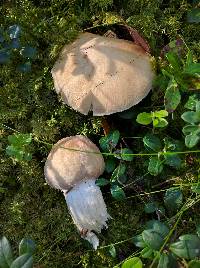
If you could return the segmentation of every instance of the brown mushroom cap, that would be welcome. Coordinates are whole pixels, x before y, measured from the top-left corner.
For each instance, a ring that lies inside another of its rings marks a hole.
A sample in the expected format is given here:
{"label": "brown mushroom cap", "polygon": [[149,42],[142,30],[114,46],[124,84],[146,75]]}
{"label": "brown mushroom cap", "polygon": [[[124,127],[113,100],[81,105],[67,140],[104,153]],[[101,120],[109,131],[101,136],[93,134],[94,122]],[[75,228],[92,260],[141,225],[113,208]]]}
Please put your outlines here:
{"label": "brown mushroom cap", "polygon": [[[85,179],[95,179],[99,177],[103,173],[105,164],[102,156],[97,146],[93,143],[87,138],[78,134],[77,136],[68,137],[61,140],[56,143],[53,147],[46,161],[44,169],[45,178],[48,184],[53,187],[62,190],[69,190],[79,182]],[[87,153],[82,151],[95,152],[93,153]]]}
{"label": "brown mushroom cap", "polygon": [[86,115],[91,109],[94,115],[108,115],[116,112],[120,112],[129,108],[141,101],[149,92],[152,85],[153,73],[153,69],[151,64],[150,57],[141,47],[132,42],[121,39],[115,39],[88,33],[81,33],[74,43],[66,45],[63,49],[59,58],[52,69],[52,74],[54,81],[56,92],[61,94],[63,101],[74,109]]}

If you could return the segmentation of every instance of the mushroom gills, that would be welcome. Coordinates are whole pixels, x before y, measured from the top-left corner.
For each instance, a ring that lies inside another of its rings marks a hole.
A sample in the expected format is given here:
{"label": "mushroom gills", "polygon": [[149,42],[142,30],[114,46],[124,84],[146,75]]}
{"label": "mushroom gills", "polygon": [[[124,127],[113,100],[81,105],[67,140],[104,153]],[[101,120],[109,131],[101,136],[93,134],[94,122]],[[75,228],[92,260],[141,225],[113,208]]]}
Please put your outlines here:
{"label": "mushroom gills", "polygon": [[90,242],[93,246],[96,251],[99,244],[99,240],[94,232],[100,233],[102,228],[107,228],[107,220],[112,217],[107,213],[107,209],[100,189],[95,183],[95,179],[85,179],[75,186],[74,186],[72,190],[67,193],[63,192],[65,197],[65,199],[71,215],[75,224],[82,235],[83,238]]}

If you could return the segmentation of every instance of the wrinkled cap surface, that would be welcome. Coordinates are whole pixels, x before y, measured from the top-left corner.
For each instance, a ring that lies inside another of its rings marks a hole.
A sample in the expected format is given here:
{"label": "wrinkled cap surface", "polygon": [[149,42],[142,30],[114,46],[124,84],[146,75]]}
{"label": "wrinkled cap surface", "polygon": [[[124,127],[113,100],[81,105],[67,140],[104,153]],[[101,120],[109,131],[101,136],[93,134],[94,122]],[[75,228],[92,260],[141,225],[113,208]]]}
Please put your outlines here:
{"label": "wrinkled cap surface", "polygon": [[60,93],[62,98],[65,103],[81,113],[86,114],[92,109],[94,115],[101,116],[123,111],[131,107],[141,101],[149,92],[152,86],[153,72],[152,66],[150,60],[150,56],[139,46],[132,42],[121,39],[115,39],[88,33],[81,33],[74,43],[66,45],[63,49],[59,58],[52,69],[52,74],[54,81],[54,85],[57,93]]}
{"label": "wrinkled cap surface", "polygon": [[[45,164],[44,170],[45,178],[48,184],[54,188],[67,191],[84,179],[95,179],[99,177],[103,173],[105,164],[104,165],[104,160],[97,146],[93,143],[87,138],[78,134],[77,136],[68,137],[63,139],[59,141],[55,144],[50,152]],[[85,152],[79,152],[81,151],[87,151]]]}

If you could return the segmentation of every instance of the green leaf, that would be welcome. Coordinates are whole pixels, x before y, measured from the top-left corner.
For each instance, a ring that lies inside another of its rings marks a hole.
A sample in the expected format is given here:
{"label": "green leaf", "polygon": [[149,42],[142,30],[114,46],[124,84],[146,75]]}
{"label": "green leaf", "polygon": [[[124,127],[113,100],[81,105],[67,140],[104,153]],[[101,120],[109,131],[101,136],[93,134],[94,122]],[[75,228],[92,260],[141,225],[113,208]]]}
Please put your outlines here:
{"label": "green leaf", "polygon": [[17,70],[22,73],[27,73],[31,71],[31,63],[30,62],[26,62],[22,64],[20,64],[17,66]]}
{"label": "green leaf", "polygon": [[183,135],[191,134],[189,133],[194,134],[196,135],[200,133],[200,125],[185,125],[187,126],[183,127],[182,132],[185,134]]}
{"label": "green leaf", "polygon": [[145,247],[141,252],[141,256],[144,258],[151,258],[153,254],[153,250],[151,248],[147,247]]}
{"label": "green leaf", "polygon": [[157,157],[151,157],[149,161],[148,170],[151,175],[156,176],[161,173],[163,169],[163,165],[161,160]]}
{"label": "green leaf", "polygon": [[31,47],[27,46],[28,47],[23,47],[20,52],[20,53],[23,57],[28,58],[34,59],[36,56],[36,52],[37,54],[36,48]]}
{"label": "green leaf", "polygon": [[196,103],[199,102],[199,99],[197,95],[196,94],[192,94],[194,95],[190,96],[188,100],[184,106],[185,108],[191,110],[195,110],[196,108]]}
{"label": "green leaf", "polygon": [[157,268],[170,268],[174,267],[173,268],[177,267],[176,259],[171,255],[173,254],[166,253],[162,253],[159,259],[159,262]]}
{"label": "green leaf", "polygon": [[116,162],[114,158],[108,158],[107,160],[106,158],[105,164],[105,168],[106,172],[110,173],[114,170],[116,166]]}
{"label": "green leaf", "polygon": [[186,136],[185,139],[185,145],[189,148],[191,148],[197,145],[197,144],[200,140],[200,136],[198,136],[195,134],[191,133],[191,134]]}
{"label": "green leaf", "polygon": [[199,78],[200,72],[200,63],[191,63],[191,64],[185,67],[184,72],[185,74],[190,75],[198,76]]}
{"label": "green leaf", "polygon": [[181,191],[180,190],[180,189],[171,188],[167,190],[164,197],[164,201],[165,205],[168,209],[169,210],[174,212],[178,210],[181,206],[183,201],[183,196]]}
{"label": "green leaf", "polygon": [[163,239],[167,236],[169,232],[169,228],[163,223],[157,220],[151,220],[146,223],[147,228],[152,230],[156,232],[161,235],[161,236]]}
{"label": "green leaf", "polygon": [[176,109],[179,104],[181,100],[181,95],[178,88],[176,87],[178,86],[175,80],[174,79],[170,81],[165,93],[164,104],[165,102],[165,108],[168,112],[172,112]]}
{"label": "green leaf", "polygon": [[104,178],[98,178],[95,183],[96,185],[100,187],[100,186],[104,186],[110,183],[109,180],[108,180]]}
{"label": "green leaf", "polygon": [[157,152],[161,150],[162,147],[160,139],[156,136],[150,133],[148,133],[148,135],[147,133],[143,139],[143,141],[144,145],[153,150]]}
{"label": "green leaf", "polygon": [[200,194],[200,184],[196,184],[192,186],[191,185],[191,190],[196,193],[199,194]]}
{"label": "green leaf", "polygon": [[151,249],[155,250],[159,250],[161,247],[164,241],[160,234],[156,232],[153,230],[145,230],[142,232],[142,236],[144,241]]}
{"label": "green leaf", "polygon": [[11,268],[32,268],[33,266],[33,259],[31,255],[29,254],[23,254],[13,261],[10,267]]}
{"label": "green leaf", "polygon": [[118,180],[121,176],[123,176],[126,170],[126,165],[124,163],[120,163],[117,168],[113,171],[111,178],[111,181],[114,182]]}
{"label": "green leaf", "polygon": [[181,166],[181,158],[176,154],[165,154],[164,157],[165,157],[165,161],[164,164],[165,164],[172,167],[176,168],[180,168]]}
{"label": "green leaf", "polygon": [[131,258],[127,260],[122,264],[122,268],[141,268],[143,267],[142,260],[141,262],[140,258],[136,257],[132,257],[134,258]]}
{"label": "green leaf", "polygon": [[177,72],[180,72],[181,66],[180,60],[177,54],[171,51],[167,53],[165,54],[167,55],[165,55],[172,68]]}
{"label": "green leaf", "polygon": [[129,154],[133,154],[133,151],[131,149],[127,148],[124,148],[120,150],[121,155],[121,159],[125,161],[132,161],[134,157],[132,157],[134,156]]}
{"label": "green leaf", "polygon": [[184,112],[181,116],[182,119],[187,122],[191,124],[193,124],[200,123],[200,112],[188,111],[189,112]]}
{"label": "green leaf", "polygon": [[167,126],[168,124],[167,120],[163,118],[156,118],[154,119],[153,120],[153,126],[158,128],[162,128]]}
{"label": "green leaf", "polygon": [[13,25],[8,28],[8,33],[11,39],[13,39],[18,38],[21,32],[21,27],[18,25]]}
{"label": "green leaf", "polygon": [[122,188],[117,185],[112,185],[111,188],[111,193],[114,198],[118,200],[122,200],[126,198],[124,197],[126,197],[124,192]]}
{"label": "green leaf", "polygon": [[144,211],[147,213],[154,213],[156,210],[157,209],[157,205],[153,202],[148,202],[150,203],[146,203],[145,206]]}
{"label": "green leaf", "polygon": [[168,112],[165,110],[159,110],[161,111],[157,111],[153,112],[153,114],[154,116],[159,118],[166,117],[168,116]]}
{"label": "green leaf", "polygon": [[26,238],[22,239],[19,245],[19,255],[22,255],[27,253],[32,254],[33,254],[33,253],[35,250],[36,246],[33,240],[29,239],[24,239]]}
{"label": "green leaf", "polygon": [[147,125],[151,123],[152,121],[152,117],[150,113],[143,112],[143,113],[138,114],[136,121],[138,123],[143,125]]}
{"label": "green leaf", "polygon": [[136,246],[140,248],[142,248],[146,247],[146,245],[143,239],[141,233],[140,235],[134,236],[132,240],[133,240],[133,242],[135,245]]}
{"label": "green leaf", "polygon": [[193,260],[188,263],[188,268],[200,268],[200,261],[198,260]]}
{"label": "green leaf", "polygon": [[195,235],[186,235],[179,238],[180,240],[170,245],[170,250],[176,255],[181,258],[189,259],[193,259],[197,257],[200,257],[200,239]]}
{"label": "green leaf", "polygon": [[109,252],[112,257],[115,258],[116,256],[116,250],[114,246],[115,245],[111,245],[109,248]]}
{"label": "green leaf", "polygon": [[119,140],[120,136],[120,134],[118,130],[114,130],[116,131],[111,131],[107,136],[103,137],[99,140],[100,146],[101,147],[103,151],[109,151],[114,148],[115,148]]}
{"label": "green leaf", "polygon": [[12,250],[10,246],[10,244],[6,237],[4,236],[0,241],[0,267],[5,268],[9,268],[13,260],[13,257]]}
{"label": "green leaf", "polygon": [[192,64],[193,62],[193,54],[191,50],[188,50],[186,58],[186,64],[184,65],[188,66]]}
{"label": "green leaf", "polygon": [[28,134],[21,134],[9,135],[8,138],[9,143],[16,146],[21,147],[19,146],[30,144],[32,140],[32,134],[30,133]]}
{"label": "green leaf", "polygon": [[187,21],[190,23],[199,23],[200,21],[200,8],[195,8],[191,9],[189,12],[188,10],[187,17]]}

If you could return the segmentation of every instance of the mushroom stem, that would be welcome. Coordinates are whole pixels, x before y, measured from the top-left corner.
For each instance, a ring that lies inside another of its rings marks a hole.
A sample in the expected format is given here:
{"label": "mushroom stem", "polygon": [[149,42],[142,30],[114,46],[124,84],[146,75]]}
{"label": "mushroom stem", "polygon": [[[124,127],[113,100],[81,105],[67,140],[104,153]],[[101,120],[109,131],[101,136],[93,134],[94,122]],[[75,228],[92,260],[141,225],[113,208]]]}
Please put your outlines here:
{"label": "mushroom stem", "polygon": [[67,205],[74,222],[75,223],[83,238],[89,241],[93,246],[96,251],[99,244],[99,240],[94,232],[100,233],[102,228],[107,228],[106,221],[112,217],[107,213],[107,209],[100,189],[95,183],[95,179],[85,179],[75,186],[67,193],[63,191]]}

